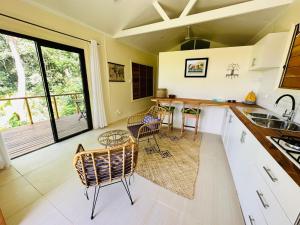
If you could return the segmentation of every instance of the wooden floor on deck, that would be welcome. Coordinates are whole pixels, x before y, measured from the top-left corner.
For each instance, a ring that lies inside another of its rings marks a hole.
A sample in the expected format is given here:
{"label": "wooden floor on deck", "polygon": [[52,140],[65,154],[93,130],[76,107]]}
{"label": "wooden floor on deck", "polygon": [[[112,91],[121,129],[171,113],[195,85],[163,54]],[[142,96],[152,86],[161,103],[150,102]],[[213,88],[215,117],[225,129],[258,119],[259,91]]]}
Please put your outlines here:
{"label": "wooden floor on deck", "polygon": [[[26,125],[14,128],[11,128],[2,132],[3,138],[9,154],[10,158],[14,158],[23,155],[41,148],[53,143],[54,141],[50,121],[48,120],[29,125]],[[78,120],[79,116],[78,114],[74,114],[74,115],[62,117],[56,120],[56,124],[58,132],[58,137],[62,138],[89,128],[85,119]]]}

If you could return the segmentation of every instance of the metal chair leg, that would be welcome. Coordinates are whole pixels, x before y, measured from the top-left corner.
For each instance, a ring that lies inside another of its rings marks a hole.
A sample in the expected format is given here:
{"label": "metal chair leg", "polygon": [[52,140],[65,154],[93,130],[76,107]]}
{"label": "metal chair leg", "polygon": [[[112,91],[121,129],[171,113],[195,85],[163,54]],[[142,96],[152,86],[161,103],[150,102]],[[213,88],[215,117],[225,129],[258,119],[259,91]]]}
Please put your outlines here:
{"label": "metal chair leg", "polygon": [[122,178],[121,181],[126,191],[131,203],[132,206],[134,203],[132,199],[128,184],[127,183],[126,177],[125,179],[124,177],[125,182],[125,184]]}
{"label": "metal chair leg", "polygon": [[94,192],[93,203],[92,207],[91,220],[95,219],[94,218],[94,212],[98,198],[100,189],[100,185],[98,188],[98,189],[97,191],[97,186],[95,186]]}
{"label": "metal chair leg", "polygon": [[88,191],[87,193],[88,187],[86,187],[85,190],[84,195],[86,196],[87,200],[89,200]]}
{"label": "metal chair leg", "polygon": [[129,185],[131,185],[131,179],[132,177],[134,182],[134,173],[132,173],[129,177]]}

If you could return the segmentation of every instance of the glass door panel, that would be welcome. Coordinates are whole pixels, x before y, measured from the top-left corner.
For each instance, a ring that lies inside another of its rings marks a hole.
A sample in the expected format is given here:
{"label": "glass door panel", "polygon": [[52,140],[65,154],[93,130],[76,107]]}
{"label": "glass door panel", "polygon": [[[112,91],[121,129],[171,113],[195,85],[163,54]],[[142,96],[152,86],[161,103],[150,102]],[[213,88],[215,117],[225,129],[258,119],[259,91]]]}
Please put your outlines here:
{"label": "glass door panel", "polygon": [[57,134],[57,139],[61,140],[92,128],[91,127],[91,118],[89,110],[88,101],[87,83],[83,59],[83,51],[76,52],[69,49],[65,46],[61,49],[42,45],[41,48],[42,58],[45,69],[45,82],[47,83],[49,91],[49,96],[51,100],[52,111]]}
{"label": "glass door panel", "polygon": [[28,39],[0,33],[0,129],[10,158],[15,158],[54,143],[46,97],[43,82],[36,46],[34,41]]}

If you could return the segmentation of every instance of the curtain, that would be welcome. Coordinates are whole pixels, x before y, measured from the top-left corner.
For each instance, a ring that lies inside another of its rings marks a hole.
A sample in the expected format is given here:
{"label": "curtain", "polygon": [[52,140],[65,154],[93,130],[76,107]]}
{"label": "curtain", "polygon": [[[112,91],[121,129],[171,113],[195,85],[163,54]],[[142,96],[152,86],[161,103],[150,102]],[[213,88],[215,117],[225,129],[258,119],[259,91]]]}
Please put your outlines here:
{"label": "curtain", "polygon": [[6,149],[4,141],[2,137],[2,135],[0,132],[0,169],[6,168],[6,167],[10,166],[10,160],[7,152]]}
{"label": "curtain", "polygon": [[100,68],[100,63],[99,59],[97,42],[94,40],[92,40],[90,45],[91,59],[91,70],[92,92],[92,100],[93,98],[92,104],[93,102],[92,107],[93,125],[94,129],[102,128],[106,126],[107,126],[107,122],[105,113],[104,102],[103,91],[101,79]]}

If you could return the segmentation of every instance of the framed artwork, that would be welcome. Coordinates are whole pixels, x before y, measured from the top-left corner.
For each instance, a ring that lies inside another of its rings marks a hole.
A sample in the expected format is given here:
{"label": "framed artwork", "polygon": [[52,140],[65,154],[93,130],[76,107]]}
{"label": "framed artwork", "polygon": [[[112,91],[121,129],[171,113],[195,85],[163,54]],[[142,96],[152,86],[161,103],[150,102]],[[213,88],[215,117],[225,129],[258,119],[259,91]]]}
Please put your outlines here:
{"label": "framed artwork", "polygon": [[190,58],[185,60],[185,77],[198,77],[203,78],[207,76],[208,58]]}
{"label": "framed artwork", "polygon": [[112,82],[125,82],[124,69],[124,65],[108,62],[109,72],[109,81]]}

